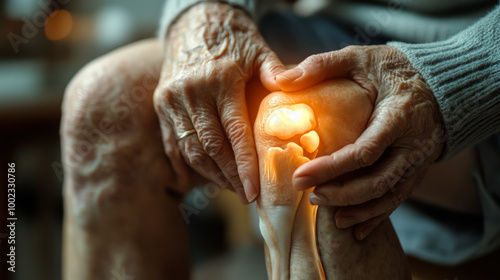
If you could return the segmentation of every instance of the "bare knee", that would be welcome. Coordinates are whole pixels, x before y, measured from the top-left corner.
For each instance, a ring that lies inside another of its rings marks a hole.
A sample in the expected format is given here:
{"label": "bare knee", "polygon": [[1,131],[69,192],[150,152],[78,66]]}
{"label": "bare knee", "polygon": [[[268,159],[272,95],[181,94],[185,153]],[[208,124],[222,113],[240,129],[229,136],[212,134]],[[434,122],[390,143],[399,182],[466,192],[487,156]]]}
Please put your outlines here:
{"label": "bare knee", "polygon": [[160,131],[152,104],[152,97],[157,81],[159,73],[154,74],[153,68],[159,68],[159,64],[152,60],[142,67],[129,67],[133,65],[138,66],[135,54],[143,52],[152,47],[141,44],[113,52],[90,63],[77,73],[68,86],[63,100],[61,131],[63,162],[65,173],[65,196],[75,204],[73,208],[83,211],[80,215],[88,215],[102,208],[135,197],[138,187],[131,187],[143,184],[152,184],[155,179],[159,189],[163,181],[172,175],[167,160],[163,155]]}

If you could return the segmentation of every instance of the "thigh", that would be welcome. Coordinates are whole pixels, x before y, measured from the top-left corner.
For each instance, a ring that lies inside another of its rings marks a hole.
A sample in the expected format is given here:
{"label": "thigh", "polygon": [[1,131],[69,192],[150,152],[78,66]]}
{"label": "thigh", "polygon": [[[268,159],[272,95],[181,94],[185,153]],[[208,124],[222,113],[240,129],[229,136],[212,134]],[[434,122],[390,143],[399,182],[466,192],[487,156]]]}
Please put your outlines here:
{"label": "thigh", "polygon": [[158,80],[162,58],[159,43],[155,40],[145,40],[119,49],[90,63],[73,78],[65,93],[61,131],[63,158],[65,171],[64,194],[65,203],[63,272],[66,279],[109,279],[118,274],[124,274],[143,279],[164,279],[170,276],[187,279],[187,236],[186,227],[178,208],[181,198],[167,191],[175,186],[176,179],[163,149],[158,121],[153,107],[152,96]]}
{"label": "thigh", "polygon": [[479,164],[477,152],[474,148],[470,148],[463,151],[449,160],[433,164],[420,184],[415,189],[412,198],[446,209],[462,213],[477,214],[481,213],[481,207],[477,188],[474,175],[479,169]]}
{"label": "thigh", "polygon": [[[436,163],[432,165],[424,179],[414,191],[413,198],[450,210],[462,213],[475,214],[480,214],[485,210],[483,206],[496,200],[496,198],[500,198],[500,165],[500,134],[496,134],[481,142],[475,146],[464,150],[450,159],[445,161]],[[483,186],[483,193],[490,195],[491,199],[483,199],[478,188],[479,184]]]}

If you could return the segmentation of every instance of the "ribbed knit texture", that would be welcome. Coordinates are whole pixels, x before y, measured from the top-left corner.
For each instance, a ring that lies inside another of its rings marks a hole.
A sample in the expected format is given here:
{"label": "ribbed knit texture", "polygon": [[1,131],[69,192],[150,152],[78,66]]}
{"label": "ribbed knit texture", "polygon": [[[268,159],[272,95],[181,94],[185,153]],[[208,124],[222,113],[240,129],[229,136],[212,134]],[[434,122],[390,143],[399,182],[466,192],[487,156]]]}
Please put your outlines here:
{"label": "ribbed knit texture", "polygon": [[414,67],[421,73],[433,92],[439,104],[444,120],[447,132],[446,148],[444,152],[444,157],[450,157],[462,150],[477,143],[488,136],[500,131],[500,7],[496,7],[492,12],[472,26],[447,40],[438,42],[421,44],[409,44],[398,42],[390,42],[389,44],[404,52]]}

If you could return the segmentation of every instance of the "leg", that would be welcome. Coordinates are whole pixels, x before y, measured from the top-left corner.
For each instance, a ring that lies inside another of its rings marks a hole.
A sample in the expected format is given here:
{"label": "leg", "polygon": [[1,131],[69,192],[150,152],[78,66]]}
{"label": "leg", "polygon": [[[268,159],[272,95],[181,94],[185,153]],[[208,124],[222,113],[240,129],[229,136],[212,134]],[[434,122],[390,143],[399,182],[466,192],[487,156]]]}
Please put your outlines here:
{"label": "leg", "polygon": [[63,273],[65,279],[109,279],[127,275],[134,276],[138,279],[188,279],[187,237],[185,224],[178,209],[182,197],[167,190],[175,187],[176,179],[169,162],[164,153],[158,121],[152,103],[152,97],[159,75],[162,58],[159,43],[155,40],[145,40],[117,50],[91,63],[78,73],[67,88],[63,106],[63,117],[61,130],[63,159],[65,170],[64,195],[65,199]]}
{"label": "leg", "polygon": [[500,206],[498,202],[500,181],[498,174],[500,163],[499,150],[500,138],[498,134],[491,136],[470,149],[466,149],[449,160],[437,163],[430,168],[429,172],[420,185],[415,190],[410,201],[402,205],[392,214],[391,219],[406,252],[411,255],[427,261],[444,265],[458,265],[483,256],[499,248],[500,218]]}
{"label": "leg", "polygon": [[446,209],[462,213],[475,214],[480,214],[481,208],[479,196],[475,181],[473,177],[473,172],[480,170],[477,156],[473,148],[469,148],[447,161],[434,164],[429,170],[427,174],[412,195],[412,198]]}
{"label": "leg", "polygon": [[[370,100],[361,88],[350,80],[332,80],[303,91],[289,94],[281,92],[273,93],[264,98],[260,106],[255,123],[254,130],[261,174],[261,192],[258,202],[259,215],[261,219],[261,230],[266,243],[266,256],[270,279],[367,279],[371,278],[384,279],[410,279],[409,268],[390,221],[386,221],[371,235],[361,242],[355,240],[351,229],[347,230],[338,230],[334,223],[335,208],[320,207],[315,218],[316,209],[308,204],[308,193],[294,190],[291,184],[291,175],[299,165],[317,156],[327,155],[353,141],[364,131],[372,109]],[[306,108],[299,118],[291,117],[287,120],[285,109],[296,112]],[[252,97],[263,96],[262,89],[250,87]],[[305,141],[304,136],[316,134],[319,141]],[[255,101],[249,100],[248,105],[251,113]],[[278,118],[272,119],[280,109],[284,113]]]}
{"label": "leg", "polygon": [[352,229],[338,229],[335,224],[335,208],[331,207],[319,207],[317,214],[317,227],[318,245],[325,272],[326,279],[344,280],[351,279],[411,279],[409,267],[407,259],[402,250],[397,236],[389,219],[384,220],[367,238],[360,242],[354,239]]}

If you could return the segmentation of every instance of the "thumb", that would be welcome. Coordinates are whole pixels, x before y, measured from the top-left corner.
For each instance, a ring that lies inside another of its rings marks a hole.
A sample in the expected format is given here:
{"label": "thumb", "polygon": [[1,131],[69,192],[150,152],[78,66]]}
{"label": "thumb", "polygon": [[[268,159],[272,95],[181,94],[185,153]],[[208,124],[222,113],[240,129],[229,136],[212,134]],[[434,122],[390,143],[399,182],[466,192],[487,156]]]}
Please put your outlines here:
{"label": "thumb", "polygon": [[260,76],[260,80],[262,84],[268,90],[272,92],[280,90],[280,89],[276,83],[275,76],[287,70],[286,68],[278,57],[273,51],[269,50],[267,53],[263,54],[260,62],[260,67],[259,72]]}
{"label": "thumb", "polygon": [[294,91],[306,88],[325,80],[337,77],[348,77],[354,63],[354,56],[343,48],[342,50],[313,55],[307,58],[294,68],[281,73],[276,76],[276,83],[281,90],[286,91]]}

